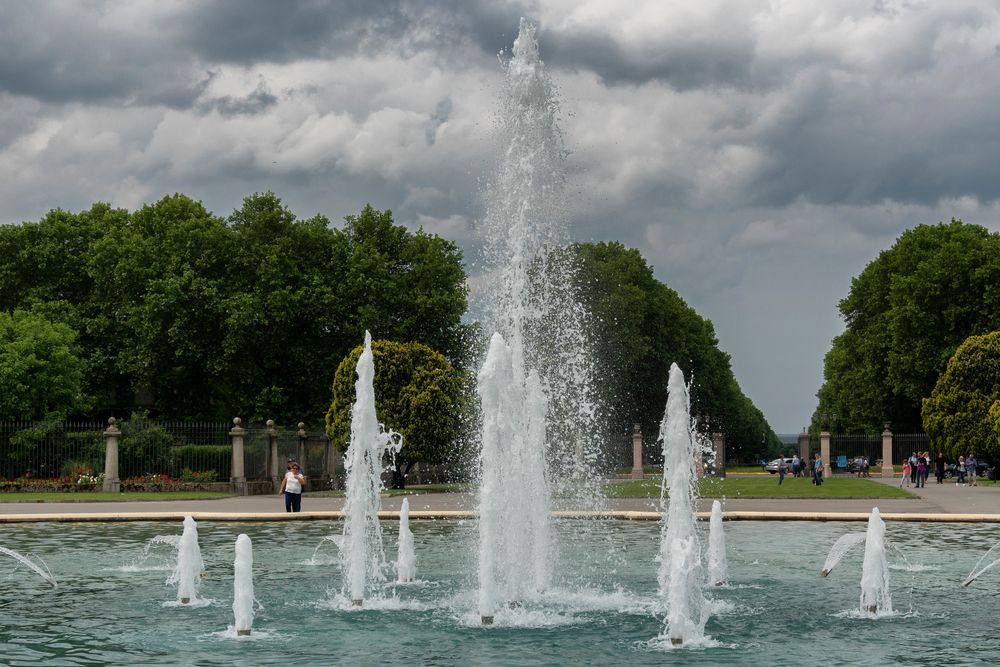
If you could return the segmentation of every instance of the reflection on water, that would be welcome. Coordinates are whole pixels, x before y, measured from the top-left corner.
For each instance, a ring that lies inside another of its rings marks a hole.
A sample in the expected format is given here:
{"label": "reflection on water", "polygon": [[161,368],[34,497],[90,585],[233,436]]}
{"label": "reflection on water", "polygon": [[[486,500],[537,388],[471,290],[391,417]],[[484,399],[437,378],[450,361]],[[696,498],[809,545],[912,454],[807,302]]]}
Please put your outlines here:
{"label": "reflection on water", "polygon": [[[419,585],[386,585],[382,599],[361,610],[339,606],[340,574],[336,564],[306,565],[322,537],[340,531],[337,524],[323,522],[240,524],[199,522],[199,536],[206,570],[201,593],[213,603],[198,608],[163,606],[174,595],[162,570],[125,571],[156,535],[180,534],[180,523],[82,524],[25,524],[4,526],[0,538],[5,547],[41,556],[61,583],[56,590],[12,560],[0,564],[0,657],[2,664],[283,664],[310,665],[406,663],[442,665],[623,663],[822,665],[854,645],[865,649],[850,654],[852,664],[1000,662],[1000,639],[995,631],[1000,602],[994,594],[1000,571],[987,571],[967,589],[959,586],[981,555],[996,543],[1000,530],[990,525],[888,523],[895,616],[873,620],[846,613],[857,608],[861,571],[861,551],[849,553],[827,579],[818,576],[831,543],[858,524],[733,522],[726,525],[731,586],[705,591],[717,611],[705,629],[718,645],[669,652],[652,640],[662,631],[663,608],[656,595],[657,523],[559,521],[555,523],[554,584],[543,602],[504,609],[491,629],[475,622],[475,522],[413,521],[411,525],[420,566]],[[242,531],[253,539],[255,593],[263,608],[255,620],[252,644],[230,637],[233,543]],[[924,655],[909,641],[916,626],[924,636],[951,637],[962,631],[963,641],[932,642]],[[387,548],[396,547],[396,524],[385,524]]]}

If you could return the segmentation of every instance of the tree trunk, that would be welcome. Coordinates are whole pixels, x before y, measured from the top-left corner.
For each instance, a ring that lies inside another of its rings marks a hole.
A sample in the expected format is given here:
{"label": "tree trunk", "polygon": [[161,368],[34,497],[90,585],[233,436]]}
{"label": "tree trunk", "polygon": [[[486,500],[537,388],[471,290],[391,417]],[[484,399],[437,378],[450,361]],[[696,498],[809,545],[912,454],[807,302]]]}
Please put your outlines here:
{"label": "tree trunk", "polygon": [[406,479],[414,463],[412,462],[406,462],[405,469],[401,469],[399,465],[392,471],[391,480],[391,488],[396,489],[405,489]]}

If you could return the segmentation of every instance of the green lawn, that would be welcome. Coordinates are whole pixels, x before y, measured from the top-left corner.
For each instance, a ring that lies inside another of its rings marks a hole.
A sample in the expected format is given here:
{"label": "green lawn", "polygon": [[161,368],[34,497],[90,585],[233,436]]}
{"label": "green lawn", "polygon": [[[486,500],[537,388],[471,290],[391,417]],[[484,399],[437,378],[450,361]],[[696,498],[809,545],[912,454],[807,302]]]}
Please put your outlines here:
{"label": "green lawn", "polygon": [[[779,488],[776,475],[768,477],[750,478],[702,479],[698,485],[701,497],[757,498],[915,498],[913,494],[897,487],[857,478],[837,478],[825,480],[821,487],[814,486],[808,479],[787,477]],[[607,497],[636,498],[660,497],[660,480],[628,480],[610,484],[605,487]]]}
{"label": "green lawn", "polygon": [[74,492],[13,492],[0,494],[0,503],[43,502],[148,501],[198,500],[224,498],[234,496],[229,492],[190,491],[142,492],[123,492],[119,493],[96,491],[76,491]]}

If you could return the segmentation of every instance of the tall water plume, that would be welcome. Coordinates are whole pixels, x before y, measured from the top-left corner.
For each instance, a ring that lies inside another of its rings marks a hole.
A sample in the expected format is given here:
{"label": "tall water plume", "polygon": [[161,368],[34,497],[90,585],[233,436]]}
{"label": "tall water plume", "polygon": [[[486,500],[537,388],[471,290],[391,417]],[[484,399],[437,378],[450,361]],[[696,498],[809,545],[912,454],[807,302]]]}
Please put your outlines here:
{"label": "tall water plume", "polygon": [[865,548],[861,584],[860,611],[870,615],[889,614],[893,612],[889,588],[889,571],[887,561],[885,541],[885,522],[881,519],[879,509],[874,507],[869,518],[865,542]]}
{"label": "tall water plume", "polygon": [[721,504],[717,499],[713,503],[710,520],[709,541],[707,563],[708,581],[713,585],[719,586],[725,584],[728,580],[728,562],[726,552],[726,547]]}
{"label": "tall water plume", "polygon": [[177,601],[181,604],[188,604],[198,600],[201,578],[204,573],[205,567],[198,541],[197,525],[191,516],[186,516],[183,521],[183,531],[178,544],[177,563],[166,583],[177,585]]}
{"label": "tall water plume", "polygon": [[397,553],[397,580],[400,584],[413,581],[416,571],[416,565],[414,547],[414,538],[409,526],[409,507],[408,498],[404,498],[401,505],[399,516],[399,529]]}
{"label": "tall water plume", "polygon": [[246,534],[240,534],[237,538],[235,545],[234,572],[234,598],[232,607],[234,612],[234,628],[238,636],[250,636],[254,617],[254,608],[253,563],[252,542]]}
{"label": "tall water plume", "polygon": [[344,460],[346,479],[345,521],[340,559],[344,576],[343,591],[355,606],[361,606],[366,593],[371,593],[374,585],[385,580],[385,557],[378,514],[382,487],[383,458],[387,452],[397,453],[402,445],[402,435],[387,429],[378,421],[375,408],[374,381],[374,359],[371,347],[371,334],[366,330],[363,351],[357,362],[356,398],[351,414],[350,442]]}
{"label": "tall water plume", "polygon": [[676,364],[672,364],[669,375],[667,404],[659,435],[663,445],[664,469],[661,490],[661,505],[664,511],[660,550],[659,590],[667,605],[665,635],[673,645],[682,645],[703,639],[705,602],[701,590],[703,575],[700,562],[701,550],[695,526],[696,518],[694,509],[696,497],[694,459],[696,439],[690,416],[689,394],[682,372]]}

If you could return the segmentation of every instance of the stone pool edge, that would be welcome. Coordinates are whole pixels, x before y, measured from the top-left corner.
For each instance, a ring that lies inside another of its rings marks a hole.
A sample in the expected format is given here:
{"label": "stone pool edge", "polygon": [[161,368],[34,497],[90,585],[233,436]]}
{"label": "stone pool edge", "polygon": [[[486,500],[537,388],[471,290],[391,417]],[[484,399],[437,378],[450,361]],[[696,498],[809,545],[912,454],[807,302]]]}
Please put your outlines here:
{"label": "stone pool edge", "polygon": [[[343,511],[318,511],[294,513],[276,512],[161,511],[157,512],[116,512],[0,514],[0,523],[82,522],[182,521],[186,515],[200,521],[239,522],[343,520]],[[870,512],[802,512],[780,511],[730,511],[722,513],[725,521],[868,521]],[[1000,514],[964,513],[913,513],[888,512],[880,514],[883,520],[902,522],[990,523],[1000,523]],[[662,513],[649,511],[556,511],[550,514],[555,519],[622,520],[636,521],[660,521]],[[412,520],[465,520],[477,518],[477,512],[453,510],[411,510],[408,517]],[[379,519],[399,520],[398,511],[379,511]],[[696,512],[698,520],[707,521],[711,512]]]}

